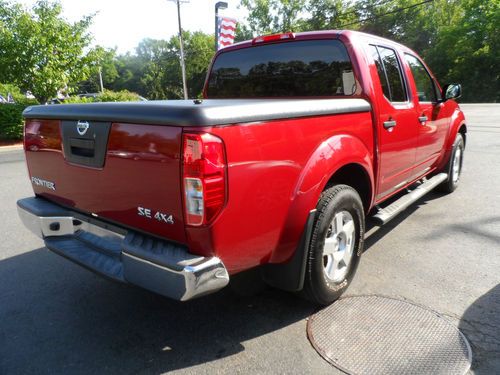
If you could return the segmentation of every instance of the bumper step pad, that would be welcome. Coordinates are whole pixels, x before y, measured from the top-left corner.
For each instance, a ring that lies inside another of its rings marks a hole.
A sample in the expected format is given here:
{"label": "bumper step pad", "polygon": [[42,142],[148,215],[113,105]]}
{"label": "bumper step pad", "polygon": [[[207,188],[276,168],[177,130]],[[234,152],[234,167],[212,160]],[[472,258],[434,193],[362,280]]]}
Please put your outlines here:
{"label": "bumper step pad", "polygon": [[27,228],[44,240],[46,247],[52,251],[96,273],[116,281],[130,283],[171,298],[184,301],[217,291],[229,284],[229,275],[222,261],[216,257],[204,257],[191,254],[185,246],[125,229],[63,208],[42,198],[32,197],[17,201],[19,216]]}
{"label": "bumper step pad", "polygon": [[46,247],[50,250],[86,268],[116,281],[125,281],[121,256],[121,252],[119,244],[114,245],[111,241],[106,241],[99,237],[90,233],[83,232],[78,233],[74,236],[50,237],[45,238]]}

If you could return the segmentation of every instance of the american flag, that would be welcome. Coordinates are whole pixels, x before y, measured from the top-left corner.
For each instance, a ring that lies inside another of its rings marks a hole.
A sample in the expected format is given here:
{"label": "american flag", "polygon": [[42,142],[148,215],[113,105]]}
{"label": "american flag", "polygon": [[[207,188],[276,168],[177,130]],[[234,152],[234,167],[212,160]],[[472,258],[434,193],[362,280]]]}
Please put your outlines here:
{"label": "american flag", "polygon": [[235,36],[237,21],[231,18],[218,16],[218,21],[218,49],[221,49],[229,45],[233,44]]}

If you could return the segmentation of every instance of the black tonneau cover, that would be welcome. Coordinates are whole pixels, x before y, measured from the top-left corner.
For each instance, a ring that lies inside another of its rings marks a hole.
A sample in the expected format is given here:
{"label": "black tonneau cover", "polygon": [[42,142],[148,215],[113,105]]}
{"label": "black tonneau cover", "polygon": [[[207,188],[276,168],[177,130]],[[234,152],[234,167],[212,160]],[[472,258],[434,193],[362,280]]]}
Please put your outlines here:
{"label": "black tonneau cover", "polygon": [[223,125],[239,123],[333,114],[370,111],[371,107],[368,101],[362,99],[336,98],[334,99],[211,99],[200,101],[184,100],[134,102],[75,104],[45,105],[28,107],[22,114],[27,119],[46,119],[69,120],[104,121],[142,124],[184,126],[204,126]]}

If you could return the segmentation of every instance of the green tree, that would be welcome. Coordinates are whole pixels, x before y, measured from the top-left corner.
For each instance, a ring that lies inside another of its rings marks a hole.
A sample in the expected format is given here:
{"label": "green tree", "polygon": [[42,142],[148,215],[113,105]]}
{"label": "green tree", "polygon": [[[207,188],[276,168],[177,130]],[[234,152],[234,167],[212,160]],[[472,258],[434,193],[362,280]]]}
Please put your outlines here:
{"label": "green tree", "polygon": [[115,91],[127,90],[138,93],[143,96],[147,96],[147,89],[141,81],[144,70],[144,62],[136,55],[128,52],[125,54],[116,56],[113,62],[118,73],[117,78],[110,84],[110,88]]}
{"label": "green tree", "polygon": [[[136,49],[137,58],[142,64],[143,68],[140,79],[146,96],[151,99],[177,99],[182,98],[182,80],[180,62],[180,47],[178,37],[173,35],[168,41],[147,39],[143,40]],[[188,90],[188,96],[192,98],[200,97],[208,67],[213,56],[213,36],[199,32],[183,32],[184,48],[186,67],[186,74]]]}
{"label": "green tree", "polygon": [[106,48],[101,46],[97,46],[89,52],[90,67],[91,67],[88,79],[79,83],[78,88],[78,92],[97,92],[101,91],[99,74],[99,70],[101,71],[104,89],[110,89],[119,76],[118,65],[116,59],[116,49]]}
{"label": "green tree", "polygon": [[401,42],[418,52],[427,62],[441,83],[461,82],[464,88],[463,101],[500,101],[500,37],[500,0],[435,0],[423,3],[423,0],[309,0],[301,2],[301,6],[286,8],[291,2],[283,0],[241,0],[241,5],[250,11],[247,21],[238,27],[237,40],[249,39],[254,35],[287,31],[287,27],[294,31],[336,29],[352,29],[367,32]]}
{"label": "green tree", "polygon": [[168,89],[166,86],[166,82],[168,78],[171,63],[169,42],[164,40],[144,39],[140,43],[136,49],[136,53],[143,66],[143,73],[141,79],[141,83],[145,88],[147,97],[151,99],[165,99],[168,95]]}
{"label": "green tree", "polygon": [[461,17],[457,21],[442,31],[442,36],[437,43],[430,58],[435,59],[445,54],[448,59],[442,74],[448,82],[459,82],[463,84],[464,90],[463,100],[474,102],[500,102],[500,96],[500,0],[483,1],[479,0],[463,0]]}
{"label": "green tree", "polygon": [[15,83],[24,90],[29,90],[41,103],[54,96],[61,88],[71,92],[80,81],[87,79],[92,69],[94,55],[85,53],[92,41],[92,37],[88,30],[92,20],[92,16],[83,17],[79,22],[69,23],[61,16],[62,8],[58,2],[50,2],[46,0],[41,0],[36,3],[31,12],[26,11],[20,5],[7,3],[0,0],[0,65],[2,69],[0,76],[0,81]]}
{"label": "green tree", "polygon": [[356,27],[363,31],[386,37],[401,42],[418,52],[425,60],[441,83],[459,82],[464,86],[462,101],[490,102],[500,100],[500,56],[498,35],[500,27],[500,0],[437,0],[424,4],[420,1],[412,0],[399,0],[375,6],[373,0],[360,0],[357,5],[365,9]]}
{"label": "green tree", "polygon": [[301,28],[306,31],[318,30],[339,29],[342,25],[356,22],[359,18],[359,11],[355,8],[356,1],[338,0],[311,0],[306,2],[305,9],[307,12],[308,16],[301,20]]}
{"label": "green tree", "polygon": [[185,44],[186,58],[186,71],[188,82],[188,93],[190,98],[200,97],[204,84],[208,68],[214,53],[213,47],[214,43],[214,36],[199,32],[186,34]]}
{"label": "green tree", "polygon": [[302,31],[299,15],[305,11],[306,2],[301,0],[241,0],[241,6],[247,9],[249,13],[248,18],[248,24],[242,26],[242,30],[241,34],[245,33],[247,37],[250,33],[254,36],[280,32]]}

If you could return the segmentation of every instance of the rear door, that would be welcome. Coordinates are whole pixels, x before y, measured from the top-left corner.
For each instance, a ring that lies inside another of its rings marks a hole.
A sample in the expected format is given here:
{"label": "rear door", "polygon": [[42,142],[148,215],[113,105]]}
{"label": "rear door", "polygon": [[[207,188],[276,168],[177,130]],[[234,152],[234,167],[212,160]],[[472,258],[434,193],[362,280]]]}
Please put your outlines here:
{"label": "rear door", "polygon": [[440,155],[444,144],[448,128],[448,120],[444,114],[444,110],[437,84],[428,71],[425,66],[416,56],[406,53],[405,58],[410,70],[414,83],[412,89],[414,100],[419,122],[418,144],[415,167],[411,177],[416,178],[427,172],[432,166]]}
{"label": "rear door", "polygon": [[378,139],[380,160],[378,184],[376,198],[377,202],[397,190],[409,182],[411,172],[415,162],[416,150],[419,130],[414,105],[409,99],[406,81],[402,73],[400,58],[394,49],[386,46],[370,44],[368,49],[371,60],[371,75],[374,79],[374,91],[377,98],[378,108]]}

